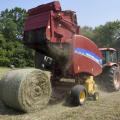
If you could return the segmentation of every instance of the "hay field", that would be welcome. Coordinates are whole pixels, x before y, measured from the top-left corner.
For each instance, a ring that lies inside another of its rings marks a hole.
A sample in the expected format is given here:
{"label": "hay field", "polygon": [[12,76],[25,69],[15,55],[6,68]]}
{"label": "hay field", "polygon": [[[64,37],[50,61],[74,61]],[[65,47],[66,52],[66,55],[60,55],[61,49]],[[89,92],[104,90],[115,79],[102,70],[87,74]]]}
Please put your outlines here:
{"label": "hay field", "polygon": [[[49,105],[45,108],[36,112],[30,113],[22,113],[18,111],[14,111],[14,110],[5,106],[0,102],[0,120],[120,120],[120,92],[107,93],[105,92],[99,91],[100,93],[100,97],[99,101],[87,101],[85,105],[81,107],[80,106],[76,107],[65,106],[64,101],[62,101],[53,105]],[[6,69],[1,68],[0,70],[2,74],[11,69],[4,68]]]}

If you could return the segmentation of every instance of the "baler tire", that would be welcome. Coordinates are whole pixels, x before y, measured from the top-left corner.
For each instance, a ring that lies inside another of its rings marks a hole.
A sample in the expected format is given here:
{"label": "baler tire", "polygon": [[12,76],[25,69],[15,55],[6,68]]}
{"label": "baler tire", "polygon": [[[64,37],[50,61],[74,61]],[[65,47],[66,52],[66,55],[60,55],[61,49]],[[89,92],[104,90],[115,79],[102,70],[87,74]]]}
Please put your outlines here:
{"label": "baler tire", "polygon": [[103,79],[105,82],[105,86],[108,92],[112,92],[117,91],[120,89],[120,79],[117,78],[119,78],[118,75],[120,75],[119,70],[116,66],[111,66],[113,67],[109,68],[107,72],[106,72],[104,77],[103,78],[105,79]]}
{"label": "baler tire", "polygon": [[[71,104],[75,106],[81,105],[84,105],[87,98],[87,92],[84,86],[82,85],[78,85],[74,86],[71,90],[71,101],[72,99]],[[82,97],[82,98],[79,97],[83,96]]]}

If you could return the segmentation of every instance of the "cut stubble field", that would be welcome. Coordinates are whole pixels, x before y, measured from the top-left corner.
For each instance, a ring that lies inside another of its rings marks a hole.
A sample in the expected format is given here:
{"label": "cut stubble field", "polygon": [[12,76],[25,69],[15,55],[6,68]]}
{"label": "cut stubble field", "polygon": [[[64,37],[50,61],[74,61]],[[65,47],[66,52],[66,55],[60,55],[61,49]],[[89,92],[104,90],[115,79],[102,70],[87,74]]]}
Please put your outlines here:
{"label": "cut stubble field", "polygon": [[[92,101],[88,100],[84,106],[80,106],[76,107],[66,106],[63,101],[60,102],[52,105],[48,105],[47,107],[42,110],[40,110],[36,112],[29,113],[25,113],[19,112],[5,106],[4,106],[2,102],[0,102],[0,120],[120,120],[120,92],[114,92],[110,93],[104,92],[99,90],[100,95],[100,99],[97,101]],[[0,68],[0,77],[6,72],[10,70],[9,68]]]}

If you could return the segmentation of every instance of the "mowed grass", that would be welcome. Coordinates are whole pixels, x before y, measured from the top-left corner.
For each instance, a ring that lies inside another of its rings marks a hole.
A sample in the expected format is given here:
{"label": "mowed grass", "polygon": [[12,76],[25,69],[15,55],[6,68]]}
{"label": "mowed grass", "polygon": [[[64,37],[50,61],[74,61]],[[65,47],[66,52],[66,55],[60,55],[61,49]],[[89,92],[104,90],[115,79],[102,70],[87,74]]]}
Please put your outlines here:
{"label": "mowed grass", "polygon": [[[14,110],[5,106],[4,106],[2,102],[0,102],[0,120],[120,120],[120,91],[116,92],[109,93],[101,91],[99,91],[100,95],[100,99],[97,101],[87,101],[85,105],[83,106],[73,107],[64,105],[64,101],[57,103],[53,105],[49,105],[44,109],[43,110],[32,113],[25,113],[25,114]],[[0,77],[4,76],[2,75],[4,74],[10,70],[12,69],[8,68],[0,67]]]}
{"label": "mowed grass", "polygon": [[[10,109],[4,109],[3,115],[2,113],[0,116],[0,120],[120,120],[120,92],[115,92],[117,93],[112,93],[108,94],[106,93],[104,94],[103,92],[103,97],[102,95],[99,101],[87,101],[85,105],[84,106],[72,107],[68,106],[64,106],[63,102],[53,105],[49,105],[44,109],[43,110],[32,113],[27,113],[25,114],[13,111]],[[1,107],[0,109],[2,109]]]}

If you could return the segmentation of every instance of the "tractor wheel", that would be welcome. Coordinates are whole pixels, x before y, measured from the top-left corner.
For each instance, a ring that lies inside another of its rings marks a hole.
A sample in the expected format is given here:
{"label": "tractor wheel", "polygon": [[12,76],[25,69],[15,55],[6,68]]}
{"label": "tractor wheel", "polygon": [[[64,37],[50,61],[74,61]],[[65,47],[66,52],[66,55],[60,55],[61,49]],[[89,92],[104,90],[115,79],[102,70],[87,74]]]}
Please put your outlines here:
{"label": "tractor wheel", "polygon": [[103,82],[105,83],[105,86],[108,92],[109,90],[109,92],[118,91],[120,88],[120,73],[118,67],[114,66],[113,66],[107,70],[103,78]]}
{"label": "tractor wheel", "polygon": [[74,86],[71,90],[71,99],[72,99],[71,103],[76,106],[81,105],[83,105],[85,102],[87,97],[87,93],[85,87],[81,85],[78,85]]}

